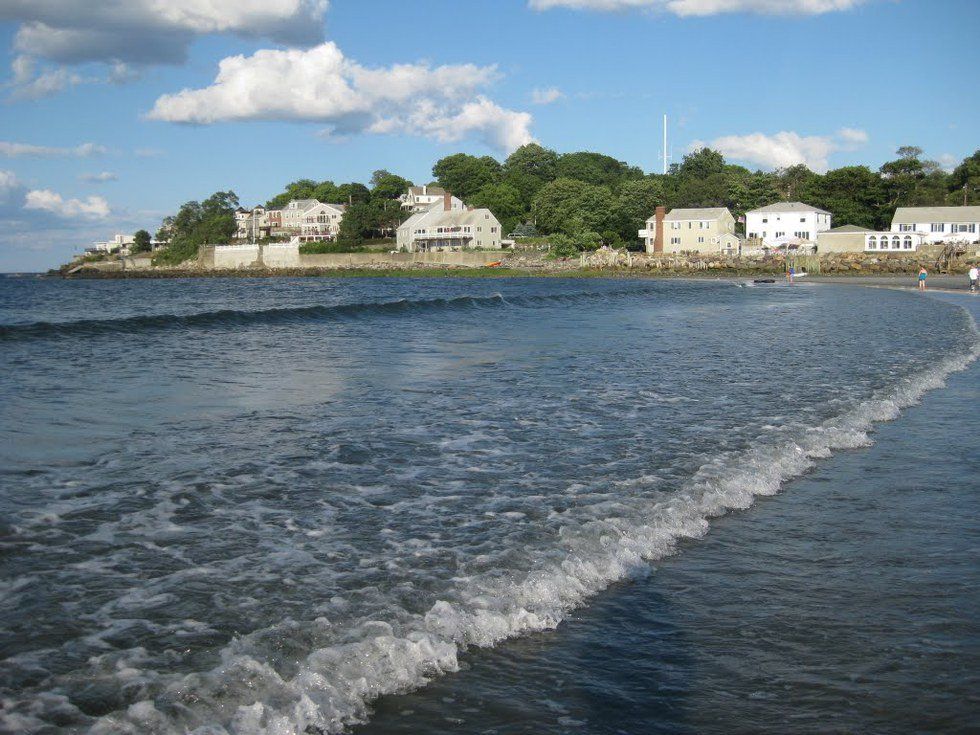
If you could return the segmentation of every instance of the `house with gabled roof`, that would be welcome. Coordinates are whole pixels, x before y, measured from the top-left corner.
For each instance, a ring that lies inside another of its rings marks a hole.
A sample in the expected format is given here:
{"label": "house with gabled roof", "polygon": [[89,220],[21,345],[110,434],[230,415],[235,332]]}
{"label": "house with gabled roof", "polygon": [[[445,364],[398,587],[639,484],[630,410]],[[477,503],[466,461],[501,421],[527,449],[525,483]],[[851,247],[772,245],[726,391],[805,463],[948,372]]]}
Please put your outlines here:
{"label": "house with gabled roof", "polygon": [[783,202],[755,209],[746,213],[746,238],[751,241],[760,241],[764,245],[770,247],[778,247],[787,243],[816,242],[819,233],[830,229],[832,225],[832,216],[830,212],[801,202]]}

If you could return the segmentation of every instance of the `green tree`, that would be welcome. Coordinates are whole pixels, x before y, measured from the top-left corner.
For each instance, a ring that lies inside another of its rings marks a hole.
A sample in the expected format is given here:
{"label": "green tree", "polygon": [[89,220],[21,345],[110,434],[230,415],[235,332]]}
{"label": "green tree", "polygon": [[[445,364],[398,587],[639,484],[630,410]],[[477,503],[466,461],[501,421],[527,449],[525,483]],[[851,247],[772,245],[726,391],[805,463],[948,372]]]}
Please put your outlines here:
{"label": "green tree", "polygon": [[357,203],[367,203],[371,198],[371,192],[364,184],[353,182],[351,183],[342,184],[337,187],[337,203],[346,203],[350,204]]}
{"label": "green tree", "polygon": [[154,257],[154,263],[176,265],[196,256],[199,245],[227,243],[237,229],[234,213],[239,206],[238,196],[232,191],[215,193],[203,202],[190,201],[181,206],[176,215],[165,219],[160,234],[169,241],[168,246],[160,250]]}
{"label": "green tree", "polygon": [[558,154],[535,143],[531,143],[516,149],[505,161],[502,168],[503,181],[519,190],[526,212],[529,207],[531,200],[543,186],[557,178],[558,164]]}
{"label": "green tree", "polygon": [[[621,239],[627,242],[637,242],[638,230],[643,228],[647,219],[654,215],[657,207],[665,204],[664,185],[658,177],[647,177],[643,179],[624,182],[621,186],[616,199],[613,216],[614,230]],[[607,239],[604,232],[603,239]]]}
{"label": "green tree", "polygon": [[643,174],[639,168],[630,166],[626,163],[606,155],[592,152],[575,152],[559,156],[557,167],[557,177],[562,178],[574,179],[594,185],[603,186],[616,190],[623,181],[642,178]]}
{"label": "green tree", "polygon": [[461,199],[466,201],[484,187],[499,181],[501,176],[501,165],[496,160],[489,156],[477,157],[461,153],[443,158],[433,166],[433,174],[437,179],[439,185]]}
{"label": "green tree", "polygon": [[372,185],[371,194],[372,199],[386,199],[390,200],[399,198],[413,185],[411,181],[385,171],[376,171],[371,180]]}
{"label": "green tree", "polygon": [[584,231],[600,232],[609,228],[613,214],[613,196],[608,187],[591,185],[575,179],[561,178],[544,186],[535,198],[531,208],[537,228],[549,234],[558,232],[569,234]]}
{"label": "green tree", "polygon": [[151,234],[142,228],[134,233],[134,241],[130,251],[134,254],[149,252],[151,251]]}
{"label": "green tree", "polygon": [[684,156],[683,160],[677,172],[681,178],[705,179],[713,175],[723,173],[725,168],[724,156],[719,152],[707,147],[703,147]]}
{"label": "green tree", "polygon": [[956,167],[950,176],[948,183],[952,200],[959,204],[964,204],[964,194],[966,204],[980,204],[980,149],[970,156],[964,159],[960,165]]}
{"label": "green tree", "polygon": [[489,209],[500,220],[502,233],[508,234],[516,227],[526,210],[519,190],[509,183],[487,184],[469,199],[469,204],[474,207]]}
{"label": "green tree", "polygon": [[837,224],[851,224],[874,229],[890,225],[890,215],[885,206],[886,193],[880,176],[865,166],[849,166],[830,171],[822,177],[819,196],[816,201],[810,202],[830,211]]}

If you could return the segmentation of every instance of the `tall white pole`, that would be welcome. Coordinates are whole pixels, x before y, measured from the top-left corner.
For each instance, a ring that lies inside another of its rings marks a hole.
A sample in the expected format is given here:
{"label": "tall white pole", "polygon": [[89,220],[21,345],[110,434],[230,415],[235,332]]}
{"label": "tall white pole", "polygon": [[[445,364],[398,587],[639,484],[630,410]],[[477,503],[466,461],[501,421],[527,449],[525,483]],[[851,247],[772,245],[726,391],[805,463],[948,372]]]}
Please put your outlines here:
{"label": "tall white pole", "polygon": [[663,173],[665,176],[668,172],[668,119],[667,114],[664,114],[663,119]]}

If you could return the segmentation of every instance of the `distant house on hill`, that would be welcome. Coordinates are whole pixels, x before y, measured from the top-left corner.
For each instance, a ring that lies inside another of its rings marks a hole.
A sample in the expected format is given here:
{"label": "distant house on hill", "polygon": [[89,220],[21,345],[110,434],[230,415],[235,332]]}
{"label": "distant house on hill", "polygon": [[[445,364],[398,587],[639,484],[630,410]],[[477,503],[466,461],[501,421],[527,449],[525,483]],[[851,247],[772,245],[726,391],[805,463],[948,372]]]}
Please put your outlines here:
{"label": "distant house on hill", "polygon": [[891,226],[891,233],[920,233],[926,243],[950,242],[975,243],[980,242],[980,206],[951,206],[947,207],[901,207],[896,210]]}
{"label": "distant house on hill", "polygon": [[456,209],[454,203],[459,201],[445,191],[442,206],[433,204],[426,210],[415,214],[403,223],[397,230],[396,242],[398,251],[415,252],[449,251],[467,249],[499,249],[503,247],[500,223],[489,209]]}
{"label": "distant house on hill", "polygon": [[[446,191],[442,187],[434,186],[413,186],[399,198],[402,208],[413,213],[422,212],[437,204],[443,204]],[[464,210],[465,206],[461,200],[452,197],[454,209]]]}
{"label": "distant house on hill", "polygon": [[761,241],[764,246],[775,247],[792,242],[816,242],[819,233],[830,229],[832,217],[829,212],[801,202],[783,202],[759,208],[746,213],[746,235],[749,241]]}
{"label": "distant house on hill", "polygon": [[707,253],[738,252],[740,239],[735,235],[735,220],[728,208],[678,208],[663,216],[662,247],[658,250],[657,237],[657,214],[647,220],[646,227],[637,234],[643,239],[647,253],[662,252],[669,253],[692,252]]}
{"label": "distant house on hill", "polygon": [[113,254],[117,253],[125,255],[129,253],[129,248],[134,242],[134,235],[116,234],[113,238],[107,241],[102,241],[94,242],[90,248],[86,248],[85,252],[89,254]]}

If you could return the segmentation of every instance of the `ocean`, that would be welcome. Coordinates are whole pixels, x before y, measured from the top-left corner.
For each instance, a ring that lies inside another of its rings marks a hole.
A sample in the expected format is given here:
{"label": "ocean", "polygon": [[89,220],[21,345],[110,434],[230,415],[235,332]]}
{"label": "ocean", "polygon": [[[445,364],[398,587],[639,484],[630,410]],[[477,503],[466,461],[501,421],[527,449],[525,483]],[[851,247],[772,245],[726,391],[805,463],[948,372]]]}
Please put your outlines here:
{"label": "ocean", "polygon": [[977,420],[980,405],[976,300],[838,285],[758,285],[730,280],[454,279],[236,279],[89,281],[0,278],[0,731],[35,733],[500,733],[971,732],[980,714],[980,603]]}

